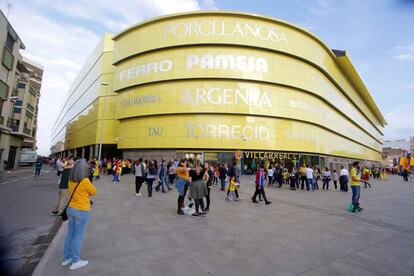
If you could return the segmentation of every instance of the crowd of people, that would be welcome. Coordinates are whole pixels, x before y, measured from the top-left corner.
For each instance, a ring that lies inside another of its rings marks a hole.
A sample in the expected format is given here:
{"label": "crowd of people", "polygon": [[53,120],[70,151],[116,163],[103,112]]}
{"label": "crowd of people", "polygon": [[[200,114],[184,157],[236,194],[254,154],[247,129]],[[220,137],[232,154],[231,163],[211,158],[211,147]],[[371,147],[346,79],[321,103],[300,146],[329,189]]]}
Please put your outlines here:
{"label": "crowd of people", "polygon": [[[99,162],[95,157],[89,160],[69,158],[57,159],[53,162],[59,177],[58,199],[52,212],[53,215],[61,215],[66,212],[68,216],[68,231],[65,241],[63,266],[70,265],[70,271],[86,266],[88,262],[80,259],[80,249],[93,202],[90,197],[96,194],[96,189],[92,182],[104,176],[111,177],[114,185],[119,185],[122,175],[133,174],[135,181],[135,193],[136,197],[144,196],[141,192],[142,186],[146,182],[148,198],[153,196],[153,191],[164,193],[170,192],[175,187],[177,191],[177,203],[176,210],[178,215],[190,215],[194,217],[206,217],[211,207],[211,189],[215,185],[224,193],[223,198],[228,201],[237,201],[241,199],[238,192],[241,184],[240,179],[241,173],[239,167],[235,162],[229,165],[226,161],[219,164],[206,162],[202,163],[198,160],[160,160],[162,161],[140,159],[135,161],[115,158],[106,158]],[[254,192],[251,198],[252,202],[256,204],[263,200],[266,205],[271,204],[266,195],[265,188],[280,188],[286,185],[292,190],[317,191],[320,185],[322,190],[330,190],[331,180],[333,184],[332,190],[348,191],[349,183],[352,193],[352,199],[349,209],[352,213],[362,211],[359,201],[361,183],[366,188],[371,187],[370,178],[387,180],[389,172],[383,169],[375,168],[361,167],[359,162],[355,162],[350,172],[342,166],[338,172],[334,169],[313,167],[303,165],[298,168],[286,168],[277,163],[259,164],[255,172],[255,183]],[[36,175],[40,174],[40,169],[36,168]],[[188,198],[188,204],[184,203]]]}

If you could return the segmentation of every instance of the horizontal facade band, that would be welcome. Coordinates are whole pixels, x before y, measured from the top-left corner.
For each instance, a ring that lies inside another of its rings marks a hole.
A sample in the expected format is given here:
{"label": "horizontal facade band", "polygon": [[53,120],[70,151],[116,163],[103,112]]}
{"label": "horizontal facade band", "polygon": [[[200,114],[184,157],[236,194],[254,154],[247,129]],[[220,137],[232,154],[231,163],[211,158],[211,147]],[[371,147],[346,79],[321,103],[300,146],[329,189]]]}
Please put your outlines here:
{"label": "horizontal facade band", "polygon": [[318,126],[303,122],[278,118],[271,118],[255,116],[212,114],[203,114],[199,115],[175,115],[142,117],[122,120],[119,126],[118,149],[137,148],[141,149],[148,148],[183,148],[238,149],[242,148],[256,150],[277,150],[318,152],[322,154],[369,160],[381,160],[381,153],[359,144],[323,128]]}
{"label": "horizontal facade band", "polygon": [[194,14],[178,14],[147,21],[127,29],[114,37],[115,42],[114,49],[114,66],[137,55],[164,48],[194,45],[208,45],[215,44],[230,45],[234,47],[249,47],[266,49],[270,51],[276,51],[295,56],[314,64],[328,75],[333,76],[345,92],[350,94],[351,101],[355,96],[367,98],[361,102],[357,100],[356,105],[361,106],[367,103],[382,123],[386,123],[383,116],[367,91],[355,91],[354,85],[349,81],[349,77],[355,82],[360,82],[360,77],[353,78],[357,72],[343,72],[343,67],[337,65],[337,58],[330,48],[325,45],[322,41],[313,34],[299,27],[280,20],[256,15],[233,12],[202,12]]}
{"label": "horizontal facade band", "polygon": [[202,113],[258,115],[289,118],[317,123],[333,130],[349,138],[357,141],[369,147],[381,150],[381,137],[378,133],[377,139],[352,122],[327,103],[325,99],[318,98],[313,94],[287,87],[249,82],[241,82],[233,80],[214,80],[208,81],[198,80],[184,82],[180,81],[172,82],[166,82],[137,87],[125,90],[118,97],[116,118],[121,119],[141,116],[180,113]]}
{"label": "horizontal facade band", "polygon": [[325,98],[333,99],[346,109],[345,112],[368,122],[379,131],[380,123],[374,124],[372,120],[366,118],[372,115],[367,108],[367,114],[361,112],[360,108],[348,99],[330,79],[315,67],[298,59],[289,56],[255,50],[242,48],[217,47],[211,48],[201,47],[177,48],[173,56],[167,51],[153,53],[137,57],[127,61],[116,67],[114,85],[114,91],[119,91],[126,88],[147,83],[176,79],[207,78],[239,79],[247,81],[251,80],[261,82],[275,83],[294,87],[316,93]]}

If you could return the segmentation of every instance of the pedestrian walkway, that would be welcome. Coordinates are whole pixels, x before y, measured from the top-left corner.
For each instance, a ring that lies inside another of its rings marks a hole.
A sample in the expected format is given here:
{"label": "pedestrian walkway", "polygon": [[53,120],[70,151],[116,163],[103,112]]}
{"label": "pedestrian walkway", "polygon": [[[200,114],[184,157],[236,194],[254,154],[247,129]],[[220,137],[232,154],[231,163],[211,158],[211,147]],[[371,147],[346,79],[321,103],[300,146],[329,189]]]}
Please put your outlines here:
{"label": "pedestrian walkway", "polygon": [[346,210],[352,194],[336,191],[324,191],[310,192],[271,188],[266,189],[267,197],[274,203],[268,206],[251,202],[250,197],[254,190],[252,177],[243,178],[240,194],[243,199],[238,202],[225,202],[225,192],[220,192],[218,187],[213,187],[211,211],[206,218],[196,218],[176,215],[177,195],[175,189],[167,194],[154,192],[153,197],[148,199],[144,186],[143,197],[137,198],[134,191],[133,175],[125,175],[117,186],[106,176],[95,182],[98,190],[82,251],[82,258],[89,260],[89,266],[73,272],[61,266],[64,235],[57,235],[56,245],[51,250],[39,275],[153,275],[179,276],[188,275],[398,275],[414,275],[414,183],[403,183],[401,178],[393,177],[387,182],[372,181],[373,189],[362,189],[361,206],[365,208],[364,212],[353,214]]}

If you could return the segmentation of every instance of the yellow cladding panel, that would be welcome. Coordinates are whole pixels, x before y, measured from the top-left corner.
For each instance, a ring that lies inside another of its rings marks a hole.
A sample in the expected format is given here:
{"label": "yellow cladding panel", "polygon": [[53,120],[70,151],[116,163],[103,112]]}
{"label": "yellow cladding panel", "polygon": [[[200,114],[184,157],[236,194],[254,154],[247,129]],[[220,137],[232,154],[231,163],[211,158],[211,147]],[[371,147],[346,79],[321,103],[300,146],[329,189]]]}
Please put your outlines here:
{"label": "yellow cladding panel", "polygon": [[355,143],[322,128],[305,123],[283,119],[275,119],[262,117],[235,115],[172,115],[168,116],[154,116],[121,120],[119,129],[118,147],[122,149],[133,148],[193,148],[216,149],[250,149],[291,151],[316,153],[379,161],[382,157],[380,153]]}
{"label": "yellow cladding panel", "polygon": [[[104,97],[101,97],[96,100],[66,126],[65,148],[70,149],[93,144],[99,143],[102,118]],[[119,123],[118,120],[114,120],[114,116],[116,112],[116,105],[117,101],[116,96],[107,96],[106,110],[104,118],[104,123],[103,144],[112,144],[117,143],[115,139],[118,134],[118,127]]]}
{"label": "yellow cladding panel", "polygon": [[[300,57],[313,63],[321,68],[331,76],[367,115],[374,124],[380,126],[383,118],[374,117],[371,107],[376,113],[375,104],[372,99],[361,99],[365,94],[357,91],[344,75],[336,63],[336,57],[329,48],[313,35],[297,27],[284,22],[253,15],[236,13],[206,12],[191,15],[185,14],[157,19],[127,30],[115,37],[114,62],[117,63],[134,55],[151,50],[181,45],[226,44],[234,46],[247,46],[263,48],[272,51],[279,51]],[[176,54],[170,50],[168,54],[172,56]]]}
{"label": "yellow cladding panel", "polygon": [[313,66],[291,57],[280,54],[265,52],[258,50],[227,47],[192,47],[183,49],[175,49],[172,56],[169,50],[144,55],[127,60],[118,66],[115,75],[114,89],[118,90],[140,84],[162,80],[200,78],[228,78],[263,81],[291,86],[311,92],[329,101],[332,105],[337,106],[355,122],[377,137],[382,135],[378,131],[333,84],[329,79]]}
{"label": "yellow cladding panel", "polygon": [[306,121],[323,126],[342,135],[355,140],[367,146],[380,152],[382,148],[379,142],[343,116],[321,99],[311,94],[285,87],[243,82],[217,80],[219,81],[186,81],[156,84],[124,90],[119,96],[117,108],[117,119],[140,116],[179,113],[230,113],[258,115],[289,118]]}

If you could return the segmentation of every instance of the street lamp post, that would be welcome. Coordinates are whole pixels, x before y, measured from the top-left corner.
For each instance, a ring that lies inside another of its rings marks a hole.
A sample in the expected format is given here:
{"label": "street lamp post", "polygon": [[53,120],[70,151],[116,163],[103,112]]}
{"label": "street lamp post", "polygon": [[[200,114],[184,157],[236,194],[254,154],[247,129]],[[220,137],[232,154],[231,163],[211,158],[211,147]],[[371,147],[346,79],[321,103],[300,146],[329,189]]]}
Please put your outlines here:
{"label": "street lamp post", "polygon": [[104,86],[105,86],[105,94],[103,110],[102,115],[101,129],[100,138],[100,142],[98,156],[98,162],[102,161],[101,160],[102,148],[103,137],[104,123],[104,117],[106,109],[106,105],[108,90],[108,83],[106,82],[101,82],[101,85]]}

